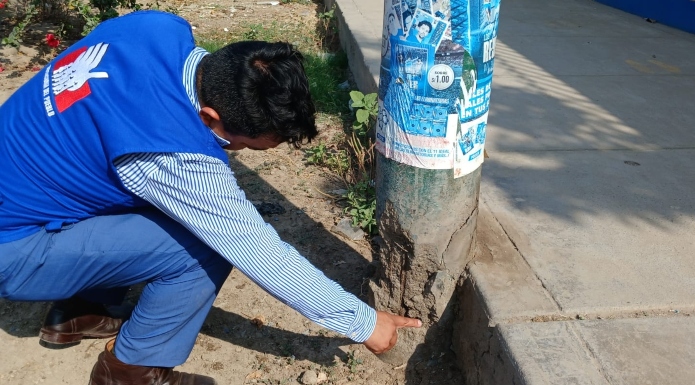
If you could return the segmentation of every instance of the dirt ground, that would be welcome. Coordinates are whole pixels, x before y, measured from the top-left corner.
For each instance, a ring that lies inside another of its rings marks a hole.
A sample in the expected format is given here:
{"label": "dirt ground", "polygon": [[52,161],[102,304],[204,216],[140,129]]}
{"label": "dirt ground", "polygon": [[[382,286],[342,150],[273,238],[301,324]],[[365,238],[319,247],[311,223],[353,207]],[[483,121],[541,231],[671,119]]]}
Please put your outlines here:
{"label": "dirt ground", "polygon": [[[361,384],[370,385],[418,383],[407,376],[406,366],[394,367],[381,361],[362,346],[314,324],[293,310],[277,301],[235,270],[223,287],[202,329],[193,351],[188,360],[179,370],[212,376],[221,384]],[[354,242],[332,230],[343,216],[337,191],[346,187],[340,179],[325,170],[306,164],[304,152],[284,145],[272,150],[230,152],[230,164],[249,199],[268,213],[264,216],[278,231],[284,240],[290,243],[328,276],[365,301],[368,278],[374,273],[373,256],[377,255],[369,237]],[[86,340],[76,346],[61,350],[48,350],[38,344],[38,332],[49,303],[19,303],[0,300],[0,384],[86,384],[91,369],[104,345],[103,340]],[[261,24],[293,20],[313,29],[324,6],[316,3],[294,3],[274,5],[258,5],[257,1],[237,0],[192,0],[160,2],[191,22],[199,36],[222,36],[252,23]],[[40,43],[46,33],[55,30],[54,24],[30,25],[29,37],[20,51],[10,47],[0,48],[0,104],[44,65],[54,54]],[[340,122],[320,120],[321,139],[326,141],[343,131]],[[458,384],[456,372],[450,370],[450,364],[443,362],[438,369],[446,384]],[[0,35],[6,36],[9,31],[6,24],[0,30]],[[135,287],[130,297],[135,301],[139,290]]]}

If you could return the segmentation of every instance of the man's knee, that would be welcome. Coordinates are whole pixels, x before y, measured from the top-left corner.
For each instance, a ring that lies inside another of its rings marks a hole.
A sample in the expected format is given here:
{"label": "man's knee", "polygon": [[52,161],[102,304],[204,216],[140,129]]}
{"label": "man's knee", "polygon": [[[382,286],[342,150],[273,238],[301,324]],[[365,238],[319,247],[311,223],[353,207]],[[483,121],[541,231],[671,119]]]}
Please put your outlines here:
{"label": "man's knee", "polygon": [[200,261],[201,266],[216,287],[216,292],[218,291],[231,272],[233,267],[231,263],[215,252],[213,252],[209,255],[206,255],[205,258]]}

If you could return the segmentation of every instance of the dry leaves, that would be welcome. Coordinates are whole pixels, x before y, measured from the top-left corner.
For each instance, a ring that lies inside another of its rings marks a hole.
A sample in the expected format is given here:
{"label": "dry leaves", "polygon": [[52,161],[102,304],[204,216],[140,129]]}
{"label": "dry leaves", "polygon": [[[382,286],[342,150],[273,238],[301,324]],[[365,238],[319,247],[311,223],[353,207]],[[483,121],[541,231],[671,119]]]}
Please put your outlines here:
{"label": "dry leaves", "polygon": [[252,320],[251,318],[251,323],[255,325],[258,329],[262,328],[265,324],[266,326],[267,322],[266,318],[262,315],[258,314],[260,315],[256,315]]}

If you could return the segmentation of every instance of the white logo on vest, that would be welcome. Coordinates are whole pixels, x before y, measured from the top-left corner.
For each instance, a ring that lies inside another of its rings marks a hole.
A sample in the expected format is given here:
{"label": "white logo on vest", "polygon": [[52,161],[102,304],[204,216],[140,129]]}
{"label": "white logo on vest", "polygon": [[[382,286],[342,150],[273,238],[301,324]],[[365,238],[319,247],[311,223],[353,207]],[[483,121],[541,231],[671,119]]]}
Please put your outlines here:
{"label": "white logo on vest", "polygon": [[83,47],[70,53],[54,64],[51,80],[52,91],[55,96],[56,105],[58,112],[63,112],[73,104],[78,101],[88,96],[91,92],[88,81],[91,79],[102,79],[110,77],[107,72],[92,72],[101,62],[107,50],[109,45],[104,43],[99,43],[87,48]]}
{"label": "white logo on vest", "polygon": [[90,78],[108,78],[107,72],[89,72],[93,69],[96,68],[102,59],[108,47],[108,44],[99,43],[97,45],[89,47],[86,51],[81,53],[74,62],[57,69],[53,71],[52,81],[53,91],[56,95],[66,90],[71,91],[75,91],[83,86]]}

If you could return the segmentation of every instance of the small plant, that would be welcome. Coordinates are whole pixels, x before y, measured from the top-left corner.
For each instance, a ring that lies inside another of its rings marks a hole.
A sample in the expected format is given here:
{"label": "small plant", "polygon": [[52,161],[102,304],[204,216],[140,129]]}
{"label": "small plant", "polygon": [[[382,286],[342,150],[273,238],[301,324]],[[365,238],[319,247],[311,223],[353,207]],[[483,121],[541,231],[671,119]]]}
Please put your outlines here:
{"label": "small plant", "polygon": [[323,142],[318,145],[310,148],[305,151],[307,155],[307,163],[320,166],[325,166],[331,171],[343,177],[350,168],[351,163],[347,151],[343,150],[330,150]]}
{"label": "small plant", "polygon": [[322,366],[322,371],[326,372],[329,378],[334,378],[336,373],[335,373],[338,368],[339,364],[340,366],[340,360],[339,362],[336,356],[329,366]]}
{"label": "small plant", "polygon": [[351,218],[353,226],[361,228],[371,235],[375,235],[378,230],[376,222],[376,197],[374,185],[374,152],[373,131],[378,111],[377,95],[374,93],[366,95],[359,91],[350,91],[351,106],[355,112],[355,118],[346,139],[350,153],[349,158],[354,166],[344,179],[351,181],[348,185],[348,192],[343,196],[347,201],[347,205],[344,209],[344,213],[348,214]]}
{"label": "small plant", "polygon": [[361,181],[349,187],[347,192],[344,196],[347,201],[347,207],[344,208],[344,212],[350,215],[353,227],[360,227],[369,234],[373,235],[376,234],[378,229],[376,221],[376,192],[372,182],[369,180],[361,180]]}
{"label": "small plant", "polygon": [[[18,15],[21,15],[10,34],[2,39],[2,44],[8,45],[19,48],[24,36],[26,27],[31,23],[52,20],[61,26],[54,34],[55,40],[47,39],[47,44],[52,48],[56,48],[60,40],[80,32],[83,36],[88,34],[102,21],[119,16],[119,9],[139,10],[144,9],[159,9],[159,0],[141,6],[136,0],[69,0],[65,1],[55,0],[26,0],[19,3]],[[0,0],[1,8],[5,7],[7,0]],[[78,26],[74,26],[70,22],[78,20]],[[172,7],[166,11],[175,11]],[[81,31],[77,30],[82,27]]]}
{"label": "small plant", "polygon": [[354,132],[359,136],[365,137],[371,129],[378,115],[378,108],[377,93],[372,93],[366,95],[359,91],[352,91],[350,94],[352,105],[351,103],[351,108],[356,109],[355,114],[355,120],[353,123]]}
{"label": "small plant", "polygon": [[309,86],[311,94],[317,109],[322,114],[330,114],[344,116],[348,116],[349,110],[347,106],[349,98],[348,91],[341,88],[341,83],[347,78],[348,66],[347,55],[343,52],[333,54],[322,52],[314,53],[310,52],[304,55],[305,59],[304,65],[309,82]]}
{"label": "small plant", "polygon": [[306,150],[307,158],[307,163],[326,167],[344,180],[348,192],[342,196],[348,204],[343,208],[343,212],[351,217],[352,225],[360,228],[371,235],[376,234],[378,229],[376,222],[376,195],[373,181],[374,147],[372,135],[378,108],[376,94],[365,95],[357,90],[350,93],[353,108],[357,108],[356,117],[346,141],[348,149],[331,149],[322,143]]}
{"label": "small plant", "polygon": [[357,367],[363,363],[364,362],[360,359],[356,357],[356,351],[352,351],[347,353],[347,361],[346,363],[350,371],[350,373],[355,374],[357,371]]}
{"label": "small plant", "polygon": [[[119,16],[118,8],[120,7],[135,10],[141,10],[143,7],[134,0],[89,0],[87,3],[82,0],[68,0],[68,10],[74,10],[85,22],[81,35],[85,36],[95,28],[100,22]],[[158,9],[159,7],[158,0],[153,4],[148,4],[148,7]]]}
{"label": "small plant", "polygon": [[323,142],[318,145],[310,148],[306,150],[307,157],[306,159],[307,163],[326,167],[333,172],[341,176],[345,175],[350,167],[350,158],[345,150],[330,150]]}
{"label": "small plant", "polygon": [[378,104],[377,95],[373,93],[365,95],[359,91],[350,91],[351,106],[355,111],[355,119],[352,126],[351,137],[347,140],[357,161],[359,175],[357,179],[359,180],[367,178],[373,179],[373,172],[372,168],[374,156],[373,150],[374,144],[372,140],[373,132],[378,113]]}
{"label": "small plant", "polygon": [[68,9],[73,11],[82,18],[85,23],[81,32],[82,36],[85,36],[95,28],[102,20],[97,14],[93,12],[90,5],[79,0],[69,0],[67,5]]}
{"label": "small plant", "polygon": [[334,7],[328,11],[324,12],[321,12],[317,14],[319,21],[325,25],[326,24],[330,23],[335,17],[335,7]]}
{"label": "small plant", "polygon": [[323,143],[319,143],[319,145],[310,148],[306,150],[307,158],[307,162],[310,164],[319,165],[323,165],[326,163],[327,151],[327,146]]}
{"label": "small plant", "polygon": [[250,24],[246,26],[247,30],[242,33],[241,36],[242,40],[278,41],[287,39],[284,35],[284,27],[275,21],[269,24]]}
{"label": "small plant", "polygon": [[224,47],[227,43],[224,41],[212,39],[201,39],[197,41],[197,46],[201,47],[202,48],[211,53],[215,52],[220,49]]}
{"label": "small plant", "polygon": [[25,15],[21,21],[14,27],[8,36],[2,39],[2,44],[7,45],[14,47],[19,50],[20,45],[23,41],[24,36],[26,27],[31,21],[39,12],[36,6],[32,2],[27,6]]}
{"label": "small plant", "polygon": [[339,175],[343,176],[350,168],[351,163],[347,151],[343,150],[339,150],[334,153],[327,154],[326,162],[326,166],[332,171]]}
{"label": "small plant", "polygon": [[259,24],[253,24],[248,27],[249,29],[242,34],[242,38],[245,40],[257,40],[259,36],[259,32],[263,29],[263,26]]}
{"label": "small plant", "polygon": [[322,39],[322,45],[324,49],[331,49],[339,44],[337,21],[335,10],[335,5],[330,9],[317,14],[318,18],[317,28]]}

